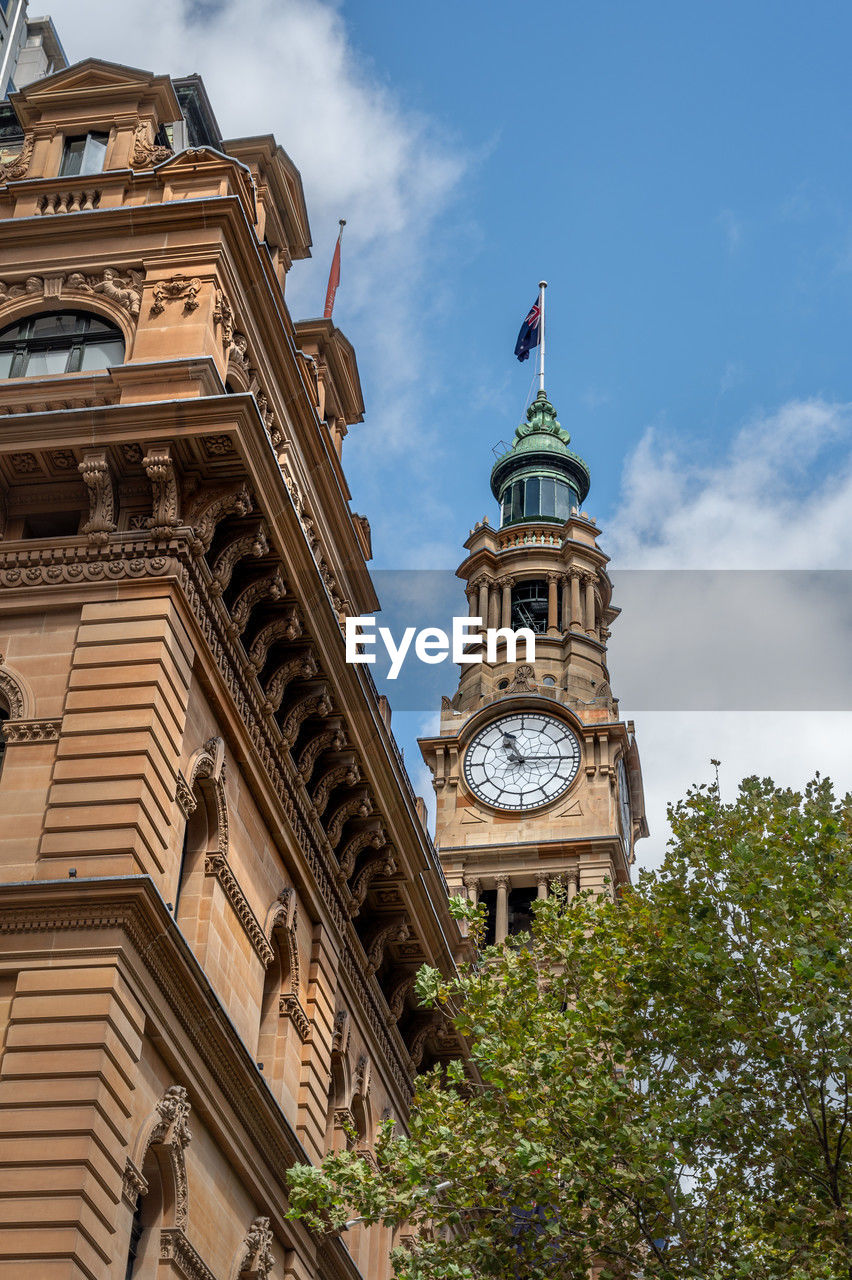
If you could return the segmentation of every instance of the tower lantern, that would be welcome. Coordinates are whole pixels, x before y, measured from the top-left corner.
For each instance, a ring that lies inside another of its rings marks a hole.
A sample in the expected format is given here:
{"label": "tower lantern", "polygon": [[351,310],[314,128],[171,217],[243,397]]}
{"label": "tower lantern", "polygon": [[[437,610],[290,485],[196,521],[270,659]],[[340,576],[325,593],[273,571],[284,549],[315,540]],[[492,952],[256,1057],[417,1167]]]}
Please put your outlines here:
{"label": "tower lantern", "polygon": [[562,525],[585,500],[590,488],[589,470],[584,461],[568,449],[570,437],[557,420],[555,409],[542,389],[527,410],[526,420],[518,426],[513,445],[494,465],[491,476],[491,489],[501,508],[501,527],[533,520],[553,521]]}

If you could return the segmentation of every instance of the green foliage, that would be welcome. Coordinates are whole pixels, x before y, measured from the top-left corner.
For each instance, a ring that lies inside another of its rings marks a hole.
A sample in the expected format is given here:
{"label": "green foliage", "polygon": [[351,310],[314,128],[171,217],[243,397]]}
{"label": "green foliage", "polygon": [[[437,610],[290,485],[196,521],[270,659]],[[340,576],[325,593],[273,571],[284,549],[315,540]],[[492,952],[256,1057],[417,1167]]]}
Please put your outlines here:
{"label": "green foliage", "polygon": [[[717,785],[695,788],[670,814],[674,834],[665,863],[616,904],[583,894],[570,904],[559,890],[537,905],[533,937],[488,949],[451,979],[425,968],[417,979],[417,998],[450,1017],[472,1044],[473,1080],[456,1063],[420,1077],[407,1135],[385,1125],[376,1144],[377,1170],[350,1151],[290,1172],[291,1216],[304,1218],[316,1231],[337,1230],[353,1214],[419,1233],[415,1249],[394,1252],[398,1280],[529,1280],[583,1276],[597,1263],[605,1276],[716,1280],[851,1280],[849,1085],[852,1026],[849,925],[852,914],[852,800],[836,801],[829,782],[817,778],[802,795],[752,777],[742,783],[735,803],[722,804]],[[479,930],[482,916],[458,898],[452,909]]]}

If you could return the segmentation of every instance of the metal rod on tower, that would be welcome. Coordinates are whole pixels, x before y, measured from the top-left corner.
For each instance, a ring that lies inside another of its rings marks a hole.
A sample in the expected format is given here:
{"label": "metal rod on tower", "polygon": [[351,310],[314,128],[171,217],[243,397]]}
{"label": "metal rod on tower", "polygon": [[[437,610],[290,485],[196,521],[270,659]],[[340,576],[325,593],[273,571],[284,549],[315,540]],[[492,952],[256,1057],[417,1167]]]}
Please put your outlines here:
{"label": "metal rod on tower", "polygon": [[540,294],[539,298],[540,314],[540,329],[539,372],[539,392],[544,392],[545,356],[545,290],[547,286],[547,281],[540,281],[539,286]]}

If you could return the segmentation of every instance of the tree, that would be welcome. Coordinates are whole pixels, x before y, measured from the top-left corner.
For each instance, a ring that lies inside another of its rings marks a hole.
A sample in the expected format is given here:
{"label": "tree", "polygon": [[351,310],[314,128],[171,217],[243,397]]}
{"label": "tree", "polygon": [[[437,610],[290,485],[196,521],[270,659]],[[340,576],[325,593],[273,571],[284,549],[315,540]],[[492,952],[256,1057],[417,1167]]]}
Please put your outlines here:
{"label": "tree", "polygon": [[[291,1213],[318,1230],[337,1230],[353,1215],[415,1231],[415,1247],[393,1253],[399,1280],[540,1280],[589,1274],[680,1279],[851,1280],[849,1083],[852,1036],[852,977],[849,936],[852,913],[852,797],[837,801],[829,782],[818,778],[801,794],[749,777],[733,803],[723,804],[717,784],[694,788],[670,814],[673,836],[664,865],[616,902],[581,894],[571,904],[559,890],[537,906],[533,935],[487,950],[450,980],[427,968],[418,975],[418,997],[451,1017],[470,1043],[473,1075],[456,1062],[419,1077],[407,1135],[384,1125],[376,1144],[376,1168],[351,1151],[290,1171]],[[453,910],[480,928],[478,912],[458,898]]]}

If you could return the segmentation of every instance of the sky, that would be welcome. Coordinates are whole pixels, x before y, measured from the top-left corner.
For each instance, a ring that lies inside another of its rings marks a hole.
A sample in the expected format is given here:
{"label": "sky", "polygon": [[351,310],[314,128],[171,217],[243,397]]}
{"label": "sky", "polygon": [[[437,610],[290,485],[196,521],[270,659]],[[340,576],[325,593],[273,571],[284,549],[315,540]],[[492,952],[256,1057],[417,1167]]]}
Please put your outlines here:
{"label": "sky", "polygon": [[[371,519],[376,569],[455,569],[474,521],[498,515],[487,484],[495,445],[510,440],[532,391],[532,368],[513,359],[514,340],[541,278],[547,279],[547,390],[593,477],[587,509],[598,521],[613,570],[702,570],[801,571],[765,598],[779,636],[797,628],[788,668],[803,689],[825,655],[849,650],[848,608],[835,608],[845,575],[820,577],[820,594],[804,599],[801,587],[810,570],[848,570],[852,556],[852,368],[849,358],[849,310],[852,299],[852,173],[848,153],[852,8],[824,1],[722,0],[710,7],[660,0],[562,0],[521,7],[503,0],[402,4],[388,0],[246,0],[230,5],[179,0],[51,0],[49,7],[70,60],[96,55],[175,75],[201,73],[225,137],[272,131],[302,172],[314,242],[313,258],[291,270],[286,295],[294,318],[320,314],[338,218],[347,218],[335,320],[356,346],[368,415],[347,437],[344,459],[355,508]],[[658,862],[666,842],[665,804],[711,774],[710,758],[721,759],[723,794],[732,799],[739,777],[754,772],[799,787],[818,769],[852,787],[850,696],[791,705],[779,676],[775,701],[743,698],[740,679],[710,710],[621,703],[636,722],[652,836],[639,847],[640,865]],[[707,679],[707,637],[690,590],[660,618],[660,637],[682,625],[684,678]],[[719,610],[730,664],[760,670],[763,652],[734,607]],[[393,721],[418,791],[431,794],[414,739],[432,724],[424,709],[398,711]],[[613,690],[638,641],[637,609],[614,624],[610,653]],[[722,665],[714,677],[724,694],[730,673]]]}

